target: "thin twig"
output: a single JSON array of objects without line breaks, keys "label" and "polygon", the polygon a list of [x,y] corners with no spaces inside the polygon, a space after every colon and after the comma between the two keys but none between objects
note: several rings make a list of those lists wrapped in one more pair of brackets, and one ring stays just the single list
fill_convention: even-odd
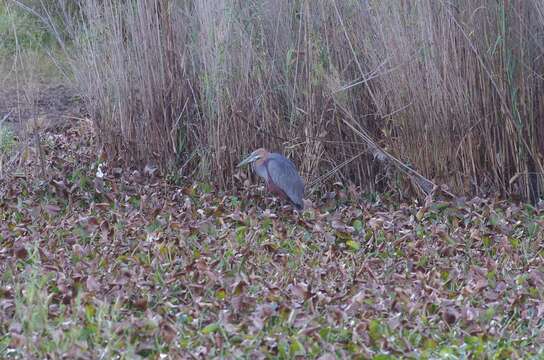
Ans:
[{"label": "thin twig", "polygon": [[12,111],[8,112],[2,119],[1,121],[0,119],[0,125],[1,127],[3,123],[8,119],[12,112]]}]

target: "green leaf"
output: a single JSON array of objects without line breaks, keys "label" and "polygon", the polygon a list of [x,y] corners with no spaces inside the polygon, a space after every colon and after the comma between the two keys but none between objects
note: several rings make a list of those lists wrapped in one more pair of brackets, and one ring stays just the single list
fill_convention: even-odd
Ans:
[{"label": "green leaf", "polygon": [[378,354],[371,358],[374,360],[392,360],[397,359],[391,355],[385,354]]},{"label": "green leaf", "polygon": [[330,341],[329,337],[331,333],[331,331],[330,327],[323,327],[319,332],[320,337],[324,340],[326,341]]},{"label": "green leaf", "polygon": [[289,348],[289,351],[290,355],[294,356],[298,356],[305,355],[306,352],[305,351],[304,347],[296,338],[292,338],[291,340],[291,344]]},{"label": "green leaf", "polygon": [[239,198],[235,196],[231,196],[230,200],[233,207],[237,207],[240,203],[240,202]]},{"label": "green leaf", "polygon": [[370,321],[368,329],[369,333],[370,336],[373,341],[376,341],[382,338],[384,331],[384,329],[382,323],[377,320],[374,319]]},{"label": "green leaf", "polygon": [[528,235],[530,238],[535,237],[538,233],[540,229],[539,223],[533,222],[527,226],[527,231]]},{"label": "green leaf", "polygon": [[352,225],[355,229],[358,232],[356,233],[361,233],[363,229],[363,223],[360,219],[356,219],[353,223]]},{"label": "green leaf", "polygon": [[243,245],[245,242],[245,240],[247,228],[246,226],[240,226],[236,228],[236,241],[237,241],[239,245]]},{"label": "green leaf", "polygon": [[434,339],[428,338],[423,342],[423,348],[426,350],[435,350],[438,345],[438,344]]},{"label": "green leaf", "polygon": [[86,317],[89,321],[91,319],[95,316],[96,312],[96,308],[91,304],[86,304],[85,307],[85,313]]},{"label": "green leaf", "polygon": [[474,355],[483,353],[484,349],[484,345],[482,339],[476,336],[468,336],[464,338],[465,344],[467,344],[467,350],[468,350],[475,353],[476,354]]},{"label": "green leaf", "polygon": [[504,360],[508,359],[517,358],[517,356],[515,357],[513,356],[516,352],[512,347],[508,346],[500,348],[493,356],[493,360]]},{"label": "green leaf", "polygon": [[272,228],[272,226],[273,224],[271,219],[269,218],[265,218],[262,222],[261,226],[261,230],[263,231],[267,231]]},{"label": "green leaf", "polygon": [[200,189],[204,194],[208,194],[212,192],[213,192],[213,187],[210,183],[204,182],[202,182],[198,185],[200,185]]},{"label": "green leaf", "polygon": [[351,234],[344,232],[340,231],[336,231],[335,234],[336,238],[343,241],[347,241],[345,242],[352,240],[352,238]]},{"label": "green leaf", "polygon": [[211,323],[202,329],[201,332],[202,334],[207,335],[213,333],[214,333],[219,330],[219,325],[216,323]]},{"label": "green leaf", "polygon": [[359,242],[353,240],[350,240],[346,241],[346,244],[351,250],[356,251],[360,249],[361,245],[360,246]]},{"label": "green leaf", "polygon": [[491,307],[484,312],[484,313],[483,317],[485,322],[490,322],[493,318],[495,315],[495,309]]},{"label": "green leaf", "polygon": [[510,243],[511,245],[514,249],[519,248],[520,244],[520,240],[516,238],[509,238]]},{"label": "green leaf", "polygon": [[489,222],[491,226],[498,226],[499,224],[499,220],[500,220],[498,216],[494,214],[492,214],[489,219]]},{"label": "green leaf", "polygon": [[280,355],[279,358],[282,359],[287,359],[291,358],[288,356],[288,349],[287,351],[288,345],[284,342],[286,341],[281,341],[278,346],[279,354]]},{"label": "green leaf", "polygon": [[224,300],[226,297],[226,293],[225,289],[221,289],[216,292],[216,298],[220,300]]},{"label": "green leaf", "polygon": [[457,359],[455,348],[445,346],[441,348],[439,353],[441,358],[448,359]]}]

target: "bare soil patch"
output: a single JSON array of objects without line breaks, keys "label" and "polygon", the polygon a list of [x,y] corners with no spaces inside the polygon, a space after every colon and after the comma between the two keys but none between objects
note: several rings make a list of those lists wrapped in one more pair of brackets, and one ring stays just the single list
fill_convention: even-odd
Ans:
[{"label": "bare soil patch", "polygon": [[80,117],[84,112],[83,104],[75,90],[64,84],[57,84],[53,85],[41,85],[37,89],[33,90],[10,87],[4,89],[0,89],[0,119],[5,119],[4,124],[12,127],[16,130],[20,130],[22,126],[30,125],[31,128],[37,125],[44,127],[58,126],[64,124],[71,119]]}]

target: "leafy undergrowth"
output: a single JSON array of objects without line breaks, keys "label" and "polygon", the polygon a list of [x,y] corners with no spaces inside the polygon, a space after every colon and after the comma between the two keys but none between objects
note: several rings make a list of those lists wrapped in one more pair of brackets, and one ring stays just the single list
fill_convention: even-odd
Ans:
[{"label": "leafy undergrowth", "polygon": [[[544,208],[480,199],[450,202],[428,200],[424,206],[366,201],[353,189],[327,194],[321,202],[299,214],[264,197],[258,188],[223,195],[204,183],[178,188],[149,173],[99,166],[85,126],[76,126],[57,134],[47,134],[44,147],[52,181],[42,182],[30,174],[16,174],[0,187],[0,353],[2,358],[167,358],[375,358],[484,358],[505,359],[543,356],[544,294],[543,238]],[[33,156],[25,158],[30,168]]]}]

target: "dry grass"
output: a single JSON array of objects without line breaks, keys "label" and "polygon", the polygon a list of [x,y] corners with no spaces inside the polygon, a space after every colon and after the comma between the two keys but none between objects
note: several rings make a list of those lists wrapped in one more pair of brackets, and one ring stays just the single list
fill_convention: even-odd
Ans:
[{"label": "dry grass", "polygon": [[[42,112],[42,106],[40,96],[44,89],[61,83],[56,61],[63,55],[59,53],[51,54],[55,51],[52,39],[44,28],[43,24],[35,19],[31,14],[20,11],[12,1],[0,1],[0,182],[4,181],[6,176],[14,171],[16,165],[24,162],[30,154],[36,157],[44,157],[41,151],[42,145],[41,135],[48,121]],[[41,162],[40,173],[45,176],[45,166]]]},{"label": "dry grass", "polygon": [[75,50],[69,50],[76,78],[86,98],[101,139],[111,156],[132,164],[158,163],[166,168],[179,167],[192,158],[191,166],[182,166],[186,176],[192,168],[226,186],[233,185],[234,166],[243,153],[262,145],[286,153],[297,161],[308,181],[348,159],[356,158],[335,175],[338,179],[381,189],[395,182],[396,176],[375,162],[367,143],[353,129],[369,136],[388,152],[436,182],[448,184],[456,193],[474,194],[495,191],[534,200],[541,193],[544,145],[543,140],[544,93],[543,56],[544,11],[541,1],[404,1],[245,1],[237,0],[175,1],[132,1],[129,7],[126,2],[89,0],[82,3],[81,17],[71,17],[67,29],[71,29]]},{"label": "dry grass", "polygon": [[186,134],[184,125],[191,109],[187,109],[188,99],[192,99],[189,87],[184,84],[187,78],[187,63],[186,59],[188,34],[184,27],[173,30],[174,24],[184,24],[186,11],[161,6],[158,2],[139,1],[133,6],[127,6],[111,1],[90,1],[82,3],[82,13],[86,20],[80,24],[70,24],[69,29],[77,28],[78,32],[72,34],[76,51],[71,58],[75,76],[85,96],[100,139],[112,157],[123,156],[126,162],[159,162],[163,165],[170,166],[179,159],[181,151],[185,149]]},{"label": "dry grass", "polygon": [[[542,73],[541,44],[543,22],[533,16],[536,2],[487,2],[457,1],[457,7],[448,7],[436,2],[424,2],[405,8],[376,8],[374,28],[380,29],[377,43],[384,44],[383,53],[374,60],[375,65],[386,58],[391,67],[400,69],[380,78],[376,91],[379,109],[385,109],[386,113],[405,107],[403,111],[389,118],[389,127],[398,141],[392,145],[400,156],[411,161],[426,174],[449,184],[459,191],[474,193],[497,188],[504,193],[522,193],[526,195],[539,190],[534,173],[542,173],[542,161],[539,157],[543,148],[538,135],[543,130],[538,120],[543,114],[538,105],[542,98]],[[413,19],[409,24],[406,17]]]}]

